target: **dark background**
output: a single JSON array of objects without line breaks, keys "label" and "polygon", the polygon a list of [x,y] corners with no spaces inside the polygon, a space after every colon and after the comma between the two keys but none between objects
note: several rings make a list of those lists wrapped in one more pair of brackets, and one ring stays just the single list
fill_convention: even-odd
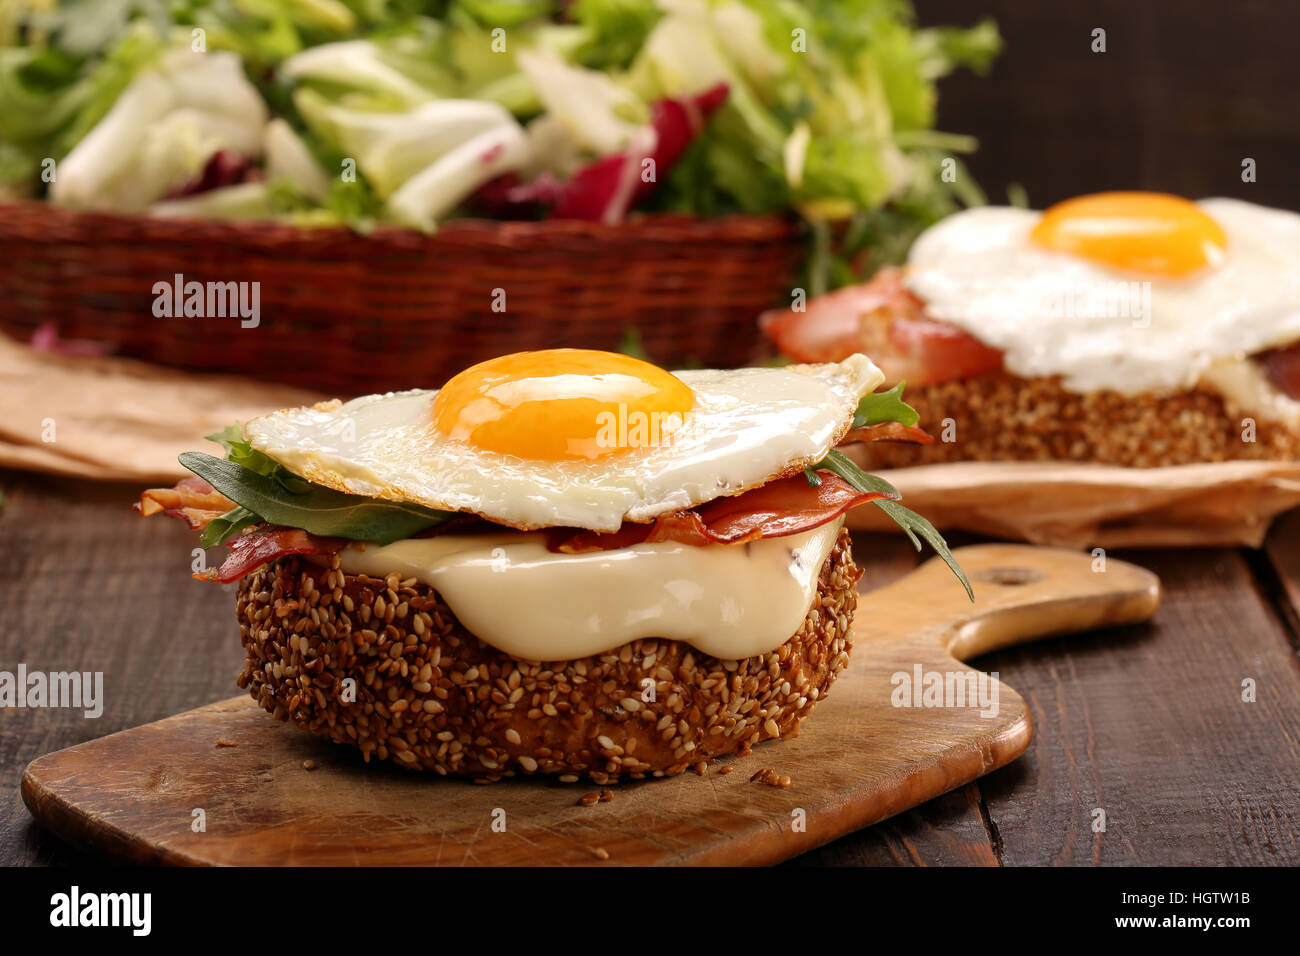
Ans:
[{"label": "dark background", "polygon": [[[966,161],[992,203],[1006,203],[1008,183],[1024,185],[1032,206],[1038,209],[1073,195],[1111,189],[1156,189],[1196,198],[1220,194],[1300,211],[1300,1],[1256,0],[1088,0],[1081,2],[1017,0],[914,0],[921,25],[969,25],[986,15],[996,19],[1004,41],[1004,51],[985,77],[962,71],[941,82],[938,129],[978,135],[981,149]],[[1256,183],[1241,182],[1241,162],[1247,156],[1257,160]],[[1091,53],[1092,30],[1106,29],[1107,53]]]}]

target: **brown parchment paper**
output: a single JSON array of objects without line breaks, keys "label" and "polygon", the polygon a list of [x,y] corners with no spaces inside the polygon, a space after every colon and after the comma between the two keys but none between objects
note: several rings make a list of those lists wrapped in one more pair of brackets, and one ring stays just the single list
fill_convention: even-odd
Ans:
[{"label": "brown parchment paper", "polygon": [[[1300,504],[1300,462],[1231,462],[1144,469],[1064,462],[970,462],[877,471],[900,490],[903,503],[942,529],[959,529],[997,537],[1065,547],[1161,547],[1227,545],[1260,546],[1274,516]],[[865,507],[850,512],[848,526],[861,530],[898,530],[877,508]]]},{"label": "brown parchment paper", "polygon": [[172,481],[188,473],[175,460],[181,451],[205,449],[204,435],[277,409],[311,403],[327,397],[295,388],[231,376],[200,375],[163,368],[121,357],[91,357],[36,350],[0,335],[0,466],[104,480]]}]

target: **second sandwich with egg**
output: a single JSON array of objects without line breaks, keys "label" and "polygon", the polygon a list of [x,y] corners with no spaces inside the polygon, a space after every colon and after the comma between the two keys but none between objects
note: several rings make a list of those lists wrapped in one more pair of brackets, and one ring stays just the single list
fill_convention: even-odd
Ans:
[{"label": "second sandwich with egg", "polygon": [[1066,460],[1144,468],[1232,460],[1296,460],[1300,452],[1300,214],[1231,199],[1190,200],[1159,193],[1117,192],[1077,197],[1040,212],[1008,207],[974,207],[937,223],[916,239],[904,268],[882,268],[870,281],[821,296],[800,309],[769,313],[761,320],[766,333],[786,354],[800,361],[831,361],[865,350],[878,361],[889,383],[906,382],[921,423],[941,440],[923,448],[873,447],[861,459],[869,467],[895,467],[951,461]]}]

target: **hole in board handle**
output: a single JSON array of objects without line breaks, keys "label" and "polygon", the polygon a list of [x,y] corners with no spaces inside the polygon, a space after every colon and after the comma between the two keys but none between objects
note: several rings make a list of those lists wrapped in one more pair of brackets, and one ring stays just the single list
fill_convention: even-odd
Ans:
[{"label": "hole in board handle", "polygon": [[1023,586],[1042,580],[1044,576],[1042,572],[1028,568],[1008,567],[995,567],[982,570],[973,575],[974,580],[985,583],[1007,586]]}]

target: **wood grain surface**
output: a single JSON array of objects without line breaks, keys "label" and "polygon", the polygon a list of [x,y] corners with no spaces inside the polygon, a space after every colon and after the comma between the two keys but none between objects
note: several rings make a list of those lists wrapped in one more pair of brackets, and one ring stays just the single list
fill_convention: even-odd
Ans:
[{"label": "wood grain surface", "polygon": [[[1279,864],[1300,864],[1296,779],[1300,678],[1289,594],[1300,594],[1300,544],[1295,517],[1276,527],[1263,554],[1232,550],[1131,553],[1118,556],[1155,569],[1164,583],[1164,604],[1152,622],[994,652],[975,662],[1021,692],[1035,723],[1035,741],[1020,759],[978,781],[795,858],[791,865],[983,865],[1066,862],[1077,864],[1258,861]],[[0,486],[9,497],[0,516],[0,668],[103,670],[106,706],[98,721],[67,711],[0,710],[0,760],[6,795],[0,802],[0,865],[73,863],[86,858],[34,822],[17,792],[22,769],[39,755],[231,696],[242,653],[230,630],[230,593],[189,580],[192,537],[179,523],[140,520],[128,510],[135,488],[0,473]],[[856,536],[856,559],[868,568],[863,589],[882,586],[916,566],[916,557],[905,540],[891,535]],[[1256,704],[1240,704],[1239,671],[1248,664],[1259,685]],[[1098,804],[1107,809],[1107,831],[1093,834],[1091,812]]]}]

